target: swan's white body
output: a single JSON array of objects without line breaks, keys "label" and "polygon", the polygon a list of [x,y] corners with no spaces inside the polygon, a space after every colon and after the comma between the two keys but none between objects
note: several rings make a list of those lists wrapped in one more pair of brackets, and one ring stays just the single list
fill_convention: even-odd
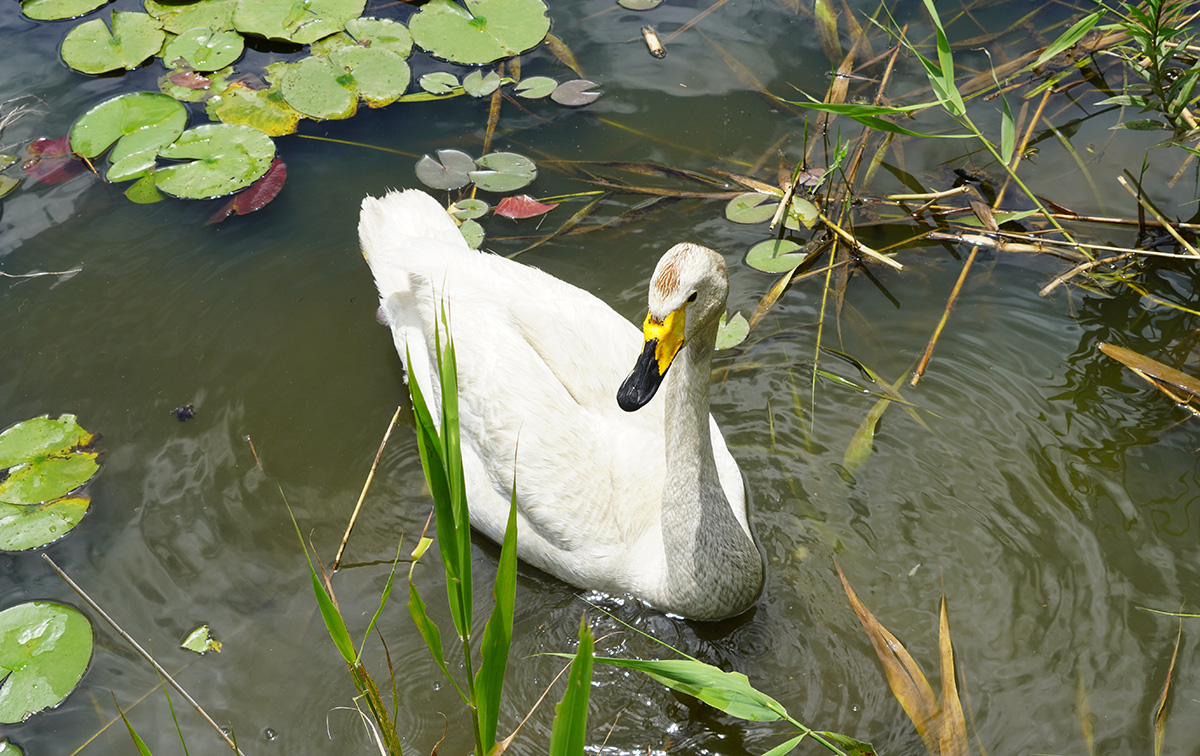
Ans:
[{"label": "swan's white body", "polygon": [[[409,380],[417,380],[436,414],[440,405],[434,348],[435,317],[445,303],[457,354],[462,452],[472,525],[493,540],[502,541],[516,469],[519,555],[523,560],[575,586],[614,594],[629,593],[665,610],[700,619],[715,619],[745,610],[761,589],[761,561],[749,530],[742,476],[708,410],[709,362],[697,377],[681,351],[679,368],[665,380],[667,396],[634,413],[620,410],[615,393],[639,356],[643,342],[637,328],[596,297],[539,270],[469,248],[445,210],[427,194],[411,190],[363,200],[359,238],[379,290],[382,310],[402,360],[410,353]],[[711,551],[699,502],[673,515],[664,502],[664,487],[703,488],[694,481],[713,477],[709,509],[723,509],[720,541],[742,541],[751,548],[758,575],[740,575],[735,592],[721,587],[731,581],[713,554],[691,555],[689,548]],[[672,396],[672,383],[701,381],[701,428],[690,430],[692,448],[712,437],[707,469],[669,469],[663,410]]]}]

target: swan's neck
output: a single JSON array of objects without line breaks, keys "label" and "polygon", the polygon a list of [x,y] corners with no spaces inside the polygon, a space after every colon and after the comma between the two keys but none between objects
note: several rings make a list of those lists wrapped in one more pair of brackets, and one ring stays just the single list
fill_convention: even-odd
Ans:
[{"label": "swan's neck", "polygon": [[712,357],[717,331],[717,323],[692,337],[673,361],[666,387],[665,428],[667,473],[663,493],[662,528],[672,606],[660,607],[697,619],[715,619],[730,616],[748,607],[760,592],[763,576],[761,554],[735,518],[719,480],[710,436],[709,397]]}]

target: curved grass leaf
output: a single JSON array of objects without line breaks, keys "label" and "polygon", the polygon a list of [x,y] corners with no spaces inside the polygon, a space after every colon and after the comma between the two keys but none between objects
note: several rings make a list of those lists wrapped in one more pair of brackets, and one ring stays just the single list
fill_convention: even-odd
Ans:
[{"label": "curved grass leaf", "polygon": [[495,744],[500,704],[511,644],[515,597],[517,554],[516,486],[514,481],[509,516],[503,541],[493,592],[495,602],[492,614],[485,626],[480,647],[481,662],[474,681],[473,691],[484,752],[491,752]]},{"label": "curved grass leaf", "polygon": [[1072,26],[1049,45],[1045,49],[1032,65],[1033,69],[1041,66],[1047,61],[1073,46],[1087,34],[1101,19],[1106,11],[1102,9],[1086,16]]},{"label": "curved grass leaf", "polygon": [[557,704],[549,749],[549,756],[579,756],[584,754],[591,682],[594,660],[594,638],[584,616],[581,620],[579,635],[579,645],[572,662],[566,690],[561,701]]},{"label": "curved grass leaf", "polygon": [[693,659],[646,660],[596,657],[595,662],[633,669],[643,672],[671,689],[690,695],[732,716],[749,721],[777,721],[788,717],[786,709],[772,698],[754,688],[744,674],[724,671],[716,667]]},{"label": "curved grass leaf", "polygon": [[17,724],[39,711],[59,704],[74,690],[90,663],[93,650],[93,634],[91,624],[83,614],[68,606],[52,602],[36,601],[17,605],[0,612],[0,723]]}]

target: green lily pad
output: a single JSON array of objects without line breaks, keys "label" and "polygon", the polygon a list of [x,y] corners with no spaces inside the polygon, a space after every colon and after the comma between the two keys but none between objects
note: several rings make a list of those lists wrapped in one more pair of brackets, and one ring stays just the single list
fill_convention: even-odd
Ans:
[{"label": "green lily pad", "polygon": [[370,107],[382,107],[396,101],[407,89],[411,79],[410,67],[401,56],[387,49],[354,45],[335,51],[329,58],[335,68],[347,72],[352,79],[351,83],[354,89]]},{"label": "green lily pad", "polygon": [[754,268],[765,272],[776,273],[788,272],[796,268],[806,257],[802,254],[793,254],[802,247],[792,240],[767,240],[754,245],[746,255],[746,263]]},{"label": "green lily pad", "polygon": [[482,97],[490,95],[500,86],[501,78],[497,72],[491,71],[485,75],[479,70],[475,70],[464,77],[462,84],[464,91],[469,95],[475,97]]},{"label": "green lily pad", "polygon": [[346,72],[335,67],[328,58],[318,56],[308,56],[293,64],[289,64],[283,69],[279,79],[280,90],[288,104],[299,112],[316,119],[344,119],[354,115],[357,109],[357,93],[352,89],[353,80]]},{"label": "green lily pad", "polygon": [[233,63],[242,55],[244,44],[242,36],[234,31],[216,31],[201,27],[188,30],[180,34],[165,45],[162,54],[164,65],[172,68],[180,58],[195,71],[206,72],[216,71]]},{"label": "green lily pad", "polygon": [[409,28],[416,44],[436,57],[458,63],[471,65],[484,64],[524,52],[540,43],[549,31],[550,23],[546,6],[541,0],[466,0],[462,6],[452,0],[430,0],[409,21]]},{"label": "green lily pad", "polygon": [[738,196],[729,201],[725,208],[726,218],[736,223],[751,224],[756,224],[768,221],[773,217],[778,205],[778,199],[758,193],[746,193]]},{"label": "green lily pad", "polygon": [[23,750],[8,740],[0,740],[0,756],[23,756]]},{"label": "green lily pad", "polygon": [[456,218],[463,221],[476,219],[483,216],[490,210],[490,206],[486,201],[475,199],[465,199],[455,202],[447,211]]},{"label": "green lily pad", "polygon": [[62,497],[36,505],[21,505],[0,503],[0,551],[22,551],[46,546],[63,538],[77,525],[87,513],[90,505],[90,498],[86,496]]},{"label": "green lily pad", "polygon": [[373,49],[380,48],[388,50],[406,59],[410,54],[413,44],[412,36],[407,27],[393,20],[361,17],[350,20],[345,27],[347,33],[362,46],[367,46]]},{"label": "green lily pad", "polygon": [[523,79],[518,83],[514,89],[515,94],[520,97],[531,99],[537,99],[545,97],[551,94],[558,87],[558,82],[553,78],[542,76],[535,76]]},{"label": "green lily pad", "polygon": [[812,229],[819,219],[819,210],[813,203],[803,197],[793,196],[790,204],[788,213],[789,217],[794,218],[800,222],[805,228]]},{"label": "green lily pad", "polygon": [[80,24],[69,31],[63,41],[61,49],[63,60],[71,67],[84,73],[98,74],[123,68],[130,70],[136,68],[148,58],[156,56],[162,48],[166,36],[159,22],[148,14],[114,11],[112,15],[112,28],[111,32],[102,19],[95,19]]},{"label": "green lily pad", "polygon": [[60,704],[77,685],[89,665],[93,650],[93,635],[91,625],[85,616],[73,608],[53,602],[38,601],[20,604],[0,612],[0,723],[18,724],[39,711]]},{"label": "green lily pad", "polygon": [[65,414],[55,419],[43,416],[21,422],[0,433],[0,470],[7,470],[7,475],[0,483],[0,502],[24,505],[37,504],[58,498],[81,486],[95,474],[99,466],[96,461],[97,453],[86,450],[96,438],[79,426],[74,415]]},{"label": "green lily pad", "polygon": [[105,4],[108,0],[23,0],[21,4],[21,12],[28,18],[35,20],[58,20],[74,18],[88,13]]},{"label": "green lily pad", "polygon": [[123,192],[129,200],[137,204],[151,204],[161,201],[166,198],[157,188],[155,177],[152,171],[135,182]]},{"label": "green lily pad", "polygon": [[506,192],[521,188],[531,183],[537,176],[536,165],[529,158],[513,153],[498,152],[489,154],[475,162],[486,170],[469,172],[468,177],[481,189],[492,192]]},{"label": "green lily pad", "polygon": [[279,90],[274,87],[262,90],[253,89],[240,82],[235,82],[218,95],[210,98],[206,104],[206,111],[211,118],[229,124],[239,124],[254,128],[269,136],[282,136],[295,132],[302,115],[288,104]]},{"label": "green lily pad", "polygon": [[422,157],[416,164],[416,177],[429,188],[444,190],[456,189],[467,185],[471,180],[468,174],[476,168],[476,162],[468,155],[458,150],[438,150],[436,160],[427,155]]},{"label": "green lily pad", "polygon": [[150,15],[159,20],[165,30],[175,34],[181,34],[193,28],[206,28],[216,31],[234,30],[234,13],[237,6],[237,0],[194,0],[190,2],[144,0],[145,9]]},{"label": "green lily pad", "polygon": [[747,336],[749,332],[749,323],[739,311],[728,321],[723,314],[719,322],[719,328],[715,348],[719,350],[728,349],[741,343]]},{"label": "green lily pad", "polygon": [[211,650],[220,653],[223,645],[218,641],[211,637],[211,631],[207,625],[201,625],[190,632],[180,644],[182,648],[192,651],[198,654],[204,654]]},{"label": "green lily pad", "polygon": [[618,0],[618,4],[623,7],[630,10],[641,11],[650,10],[661,4],[663,0]]},{"label": "green lily pad", "polygon": [[474,220],[465,220],[460,227],[460,231],[468,245],[471,249],[478,249],[485,237],[485,232],[482,226]]},{"label": "green lily pad", "polygon": [[227,80],[235,74],[231,66],[217,71],[202,74],[192,70],[188,65],[173,70],[158,79],[159,91],[182,102],[205,102],[216,94],[225,90],[228,85]]},{"label": "green lily pad", "polygon": [[425,74],[418,81],[420,87],[425,91],[431,94],[439,95],[448,94],[456,88],[460,86],[458,78],[453,74],[449,72],[438,71]]},{"label": "green lily pad", "polygon": [[4,175],[0,175],[0,198],[4,197],[20,184],[20,179]]},{"label": "green lily pad", "polygon": [[275,153],[275,144],[269,137],[255,129],[240,125],[217,124],[200,126],[184,132],[177,142],[162,151],[161,156],[170,159],[182,159],[191,161],[157,169],[155,176],[157,187],[171,196],[192,199],[204,199],[224,196],[249,186],[269,169]]},{"label": "green lily pad", "polygon": [[17,162],[19,158],[14,155],[0,153],[0,172]]},{"label": "green lily pad", "polygon": [[347,22],[360,16],[365,8],[365,0],[239,0],[234,15],[235,28],[244,34],[251,34],[274,40],[286,41],[302,44],[309,44],[342,30]]},{"label": "green lily pad", "polygon": [[160,93],[139,92],[119,96],[103,102],[86,112],[73,126],[70,134],[72,151],[89,158],[96,158],[116,141],[111,157],[111,166],[106,175],[108,181],[121,181],[139,177],[152,169],[159,152],[178,138],[186,125],[187,115],[185,107],[172,97]]}]

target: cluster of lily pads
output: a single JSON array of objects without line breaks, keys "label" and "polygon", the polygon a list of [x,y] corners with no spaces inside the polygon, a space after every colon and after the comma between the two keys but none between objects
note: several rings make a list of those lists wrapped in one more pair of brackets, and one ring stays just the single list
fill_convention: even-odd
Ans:
[{"label": "cluster of lily pads", "polygon": [[[119,95],[88,110],[70,130],[70,149],[90,161],[111,150],[104,176],[109,182],[135,181],[126,194],[138,202],[156,201],[164,194],[191,199],[213,198],[237,192],[262,179],[275,162],[274,138],[295,132],[301,119],[339,119],[353,116],[361,102],[374,109],[399,101],[415,102],[464,95],[483,97],[508,84],[517,97],[549,97],[564,105],[581,105],[598,97],[592,82],[577,79],[562,83],[542,75],[519,81],[477,69],[460,78],[447,70],[424,75],[412,93],[408,59],[415,45],[438,59],[478,67],[528,50],[546,38],[550,24],[544,0],[429,0],[404,23],[392,19],[364,17],[365,0],[197,0],[188,2],[144,0],[144,12],[112,11],[109,17],[86,20],[67,31],[60,50],[64,61],[75,70],[92,75],[136,68],[157,57],[166,71],[159,81],[160,92],[138,92]],[[273,62],[260,72],[239,72],[233,67],[243,55],[248,38],[307,46],[306,54],[296,60]],[[105,0],[22,0],[22,14],[34,20],[67,19],[90,13],[105,5]],[[187,128],[188,110],[183,103],[203,103],[205,114],[216,123]]]},{"label": "cluster of lily pads", "polygon": [[[806,259],[807,255],[801,252],[803,246],[789,238],[771,238],[753,245],[746,255],[745,264],[762,271],[772,273],[790,273]],[[725,209],[726,218],[737,223],[755,225],[768,222],[776,216],[781,197],[753,192],[740,195],[730,200]],[[818,220],[818,210],[813,203],[796,194],[789,201],[779,218],[786,230],[798,231],[801,227],[812,228]]]}]

